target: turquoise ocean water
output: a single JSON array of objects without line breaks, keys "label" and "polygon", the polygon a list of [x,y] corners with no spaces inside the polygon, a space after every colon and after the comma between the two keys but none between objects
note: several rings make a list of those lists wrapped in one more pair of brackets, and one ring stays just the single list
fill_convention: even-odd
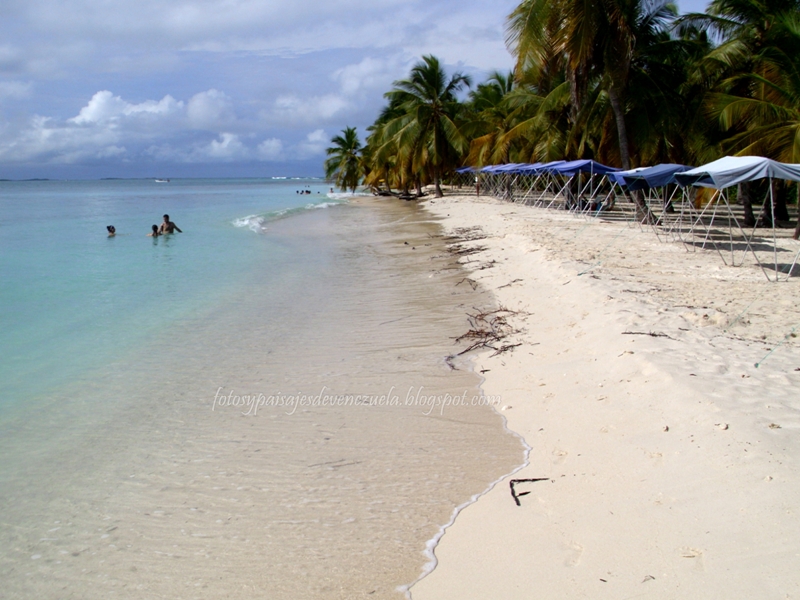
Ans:
[{"label": "turquoise ocean water", "polygon": [[[461,284],[465,275],[447,249],[439,226],[417,203],[337,195],[321,180],[147,180],[0,182],[0,515],[0,577],[2,598],[150,598],[393,599],[433,563],[429,543],[452,517],[454,509],[520,463],[523,449],[488,405],[435,406],[429,401],[446,395],[480,399],[479,380],[464,358],[445,361],[466,326],[465,313],[492,300],[488,294]],[[330,393],[371,398],[362,404],[265,405],[256,413],[237,403],[237,398],[299,394],[317,397]],[[183,233],[152,239],[145,235],[167,212]],[[114,224],[118,235],[108,238],[105,226]]]},{"label": "turquoise ocean water", "polygon": [[[0,364],[0,420],[5,410],[29,408],[55,387],[73,381],[89,369],[116,358],[174,321],[230,296],[259,260],[261,269],[274,269],[276,277],[286,266],[283,247],[267,236],[256,236],[274,220],[341,202],[320,180],[225,179],[177,180],[161,183],[149,180],[0,182],[0,347],[4,356]],[[152,239],[146,236],[153,224],[159,224],[166,212],[184,233]],[[118,235],[108,238],[105,226],[114,224]]]}]

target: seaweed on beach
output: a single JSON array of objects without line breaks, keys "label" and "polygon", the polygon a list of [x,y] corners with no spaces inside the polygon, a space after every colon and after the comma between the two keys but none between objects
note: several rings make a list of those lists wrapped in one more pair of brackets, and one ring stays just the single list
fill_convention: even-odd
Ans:
[{"label": "seaweed on beach", "polygon": [[494,351],[493,357],[521,345],[521,343],[514,343],[500,344],[505,338],[520,332],[508,322],[508,317],[520,313],[501,307],[493,311],[483,312],[476,308],[477,314],[467,314],[470,327],[468,331],[455,339],[455,344],[466,340],[471,342],[468,347],[454,356],[459,356],[476,349],[490,349]]},{"label": "seaweed on beach", "polygon": [[480,226],[473,226],[475,227],[457,228],[454,229],[452,235],[443,236],[446,241],[457,241],[461,242],[482,240],[487,238],[488,236],[482,229]]},{"label": "seaweed on beach", "polygon": [[485,251],[488,248],[485,246],[469,246],[462,244],[452,244],[447,247],[447,251],[452,254],[460,256],[464,256],[473,254]]}]

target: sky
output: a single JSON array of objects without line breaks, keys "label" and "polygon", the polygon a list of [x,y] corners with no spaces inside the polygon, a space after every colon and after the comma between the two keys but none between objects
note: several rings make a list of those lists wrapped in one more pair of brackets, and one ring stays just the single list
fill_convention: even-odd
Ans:
[{"label": "sky", "polygon": [[[0,178],[94,179],[108,177],[202,177],[321,176],[329,140],[347,126],[356,126],[362,139],[384,104],[383,94],[425,54],[437,55],[449,72],[462,71],[479,83],[493,70],[508,71],[513,63],[504,43],[504,22],[518,0],[158,0],[3,0],[0,4]],[[703,11],[705,0],[682,0],[681,12]]]}]

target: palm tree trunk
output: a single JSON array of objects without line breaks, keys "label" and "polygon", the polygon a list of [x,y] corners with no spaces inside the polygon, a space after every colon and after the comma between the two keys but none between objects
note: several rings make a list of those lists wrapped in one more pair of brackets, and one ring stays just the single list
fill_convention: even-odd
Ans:
[{"label": "palm tree trunk", "polygon": [[630,169],[630,155],[627,131],[621,99],[619,91],[616,86],[611,85],[608,91],[609,100],[614,114],[617,127],[619,145],[620,157],[623,169],[627,170]]},{"label": "palm tree trunk", "polygon": [[752,227],[757,223],[753,212],[750,183],[748,182],[738,184],[737,195],[744,209],[744,225],[748,227]]},{"label": "palm tree trunk", "polygon": [[650,224],[654,222],[654,216],[647,203],[641,190],[635,190],[630,193],[635,205],[636,215],[638,222]]},{"label": "palm tree trunk", "polygon": [[439,170],[437,167],[434,171],[434,176],[435,198],[439,198],[443,197],[443,193],[441,189],[440,182],[440,177]]}]

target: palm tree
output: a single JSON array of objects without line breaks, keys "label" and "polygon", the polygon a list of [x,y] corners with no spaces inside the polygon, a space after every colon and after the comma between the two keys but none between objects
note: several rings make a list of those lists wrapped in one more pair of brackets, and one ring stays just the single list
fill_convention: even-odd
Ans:
[{"label": "palm tree", "polygon": [[475,166],[506,163],[509,159],[510,144],[504,138],[515,123],[515,109],[508,103],[508,97],[515,89],[513,73],[503,74],[495,71],[482,83],[469,93],[469,102],[467,106],[469,117],[462,130],[471,140],[469,154],[466,159],[466,163]]},{"label": "palm tree", "polygon": [[411,171],[429,176],[434,184],[436,197],[442,197],[441,177],[458,164],[468,148],[468,141],[461,130],[460,115],[463,108],[456,95],[459,91],[471,85],[470,77],[457,72],[448,79],[438,59],[428,55],[413,67],[408,79],[394,81],[392,90],[385,95],[401,114],[385,124],[385,136],[395,144],[401,162],[408,162]]},{"label": "palm tree", "polygon": [[[705,116],[717,124],[723,136],[719,145],[722,151],[744,155],[757,154],[785,162],[797,162],[800,158],[800,17],[800,0],[713,0],[706,14],[687,15],[681,21],[711,32],[722,42],[709,52],[702,63],[704,70],[713,75],[711,90],[704,103]],[[785,188],[780,188],[781,194],[771,195],[776,205],[765,204],[759,219],[753,213],[748,186],[740,186],[739,198],[745,209],[745,225],[770,224],[772,212],[782,220],[788,220]],[[800,236],[799,223],[795,236]]]},{"label": "palm tree", "polygon": [[343,191],[349,189],[353,193],[363,177],[363,170],[360,157],[361,145],[355,128],[346,126],[341,135],[334,136],[331,141],[334,145],[327,149],[326,153],[329,158],[324,163],[326,178],[333,179],[336,185]]},{"label": "palm tree", "polygon": [[[517,54],[517,78],[522,76],[521,70],[530,68],[537,74],[551,74],[554,66],[562,68],[569,85],[571,101],[570,126],[576,126],[587,103],[602,100],[612,111],[616,132],[619,161],[624,168],[630,168],[632,152],[627,122],[631,74],[652,44],[664,42],[670,20],[675,16],[675,8],[666,0],[599,0],[593,3],[582,0],[525,0],[508,18],[507,41],[511,50]],[[602,97],[598,96],[596,86],[601,86]]]}]

